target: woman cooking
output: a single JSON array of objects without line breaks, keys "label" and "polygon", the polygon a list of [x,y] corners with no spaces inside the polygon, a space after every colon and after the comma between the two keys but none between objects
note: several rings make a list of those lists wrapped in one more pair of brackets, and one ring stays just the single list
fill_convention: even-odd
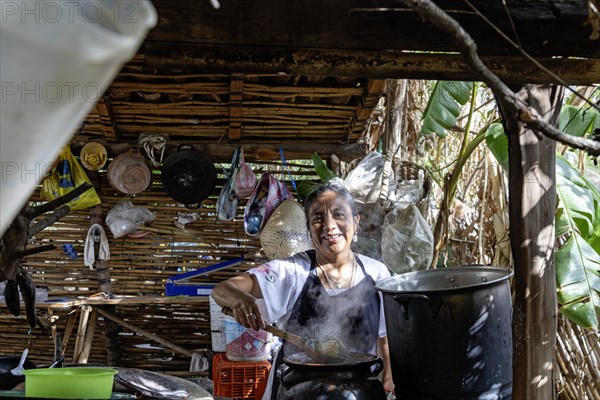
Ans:
[{"label": "woman cooking", "polygon": [[[211,295],[220,306],[231,308],[235,319],[244,326],[258,330],[264,328],[265,321],[277,321],[278,326],[293,333],[323,341],[333,336],[339,339],[350,352],[377,354],[385,361],[381,380],[387,393],[393,390],[392,378],[382,300],[375,288],[377,282],[391,275],[385,265],[371,258],[353,253],[350,247],[358,229],[359,217],[354,200],[346,188],[339,184],[327,182],[311,193],[305,203],[305,213],[310,235],[314,249],[280,260],[274,260],[218,284]],[[273,376],[284,356],[299,352],[292,344],[284,343],[273,365],[263,400],[276,399],[279,381]],[[265,308],[259,306],[257,299],[264,299]]]}]

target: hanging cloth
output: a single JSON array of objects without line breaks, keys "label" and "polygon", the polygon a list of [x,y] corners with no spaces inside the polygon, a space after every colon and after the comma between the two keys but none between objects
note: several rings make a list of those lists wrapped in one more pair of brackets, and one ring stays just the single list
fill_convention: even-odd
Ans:
[{"label": "hanging cloth", "polygon": [[94,247],[95,243],[99,243],[99,249],[98,260],[106,260],[110,259],[110,253],[108,241],[103,227],[99,224],[93,224],[88,231],[84,247],[84,265],[92,269],[96,260]]},{"label": "hanging cloth", "polygon": [[139,137],[138,142],[144,149],[151,163],[155,167],[159,167],[162,163],[167,142],[168,138],[168,135],[162,135],[142,133]]}]

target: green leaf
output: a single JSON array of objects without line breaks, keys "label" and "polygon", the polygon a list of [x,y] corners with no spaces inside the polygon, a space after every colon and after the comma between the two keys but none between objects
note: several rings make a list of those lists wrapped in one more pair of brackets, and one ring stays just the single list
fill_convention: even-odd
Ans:
[{"label": "green leaf", "polygon": [[598,326],[598,320],[599,318],[596,310],[591,302],[587,302],[583,303],[576,303],[570,304],[560,308],[559,311],[569,319],[576,324],[585,328],[594,328]]},{"label": "green leaf", "polygon": [[320,178],[323,183],[327,182],[331,179],[336,177],[336,174],[328,168],[324,161],[314,152],[311,157],[317,174]]},{"label": "green leaf", "polygon": [[557,154],[556,161],[556,184],[557,190],[561,203],[559,206],[565,209],[569,219],[573,221],[579,231],[586,238],[593,229],[593,219],[596,213],[594,199],[594,195],[587,182],[582,177],[578,170],[574,168],[561,156]]},{"label": "green leaf", "polygon": [[591,232],[587,238],[586,236],[586,240],[595,251],[600,254],[600,202],[595,202],[595,206],[596,213],[593,222],[593,228]]},{"label": "green leaf", "polygon": [[562,131],[574,136],[583,136],[587,133],[591,132],[595,127],[600,127],[600,114],[598,111],[591,108],[585,108],[577,106],[567,105],[563,105],[559,117],[559,129]]},{"label": "green leaf", "polygon": [[319,186],[320,186],[320,183],[308,181],[300,181],[297,186],[297,190],[298,196],[301,201],[303,201],[307,198],[309,194]]},{"label": "green leaf", "polygon": [[555,233],[556,237],[564,235],[572,231],[571,223],[568,217],[563,208],[557,208],[555,219]]},{"label": "green leaf", "polygon": [[593,247],[596,252],[600,254],[600,192],[598,186],[598,184],[591,181],[583,175],[582,177],[583,181],[586,183],[592,194],[594,200],[595,206],[595,215],[593,221],[593,228],[589,235],[585,238],[588,243]]},{"label": "green leaf", "polygon": [[499,123],[493,123],[488,128],[486,132],[486,143],[492,154],[503,169],[508,173],[509,165],[508,140],[504,132],[503,126]]},{"label": "green leaf", "polygon": [[450,129],[454,127],[464,105],[469,101],[474,82],[448,81],[437,81],[431,94],[427,105],[423,114],[423,123],[421,131],[421,135],[428,135],[434,133],[441,137],[445,137]]},{"label": "green leaf", "polygon": [[[557,289],[557,294],[561,312],[568,316],[573,322],[585,327],[598,327],[598,318],[596,314],[600,308],[600,256],[577,232],[573,232],[565,244],[555,253]],[[588,310],[591,306],[592,311]]]}]

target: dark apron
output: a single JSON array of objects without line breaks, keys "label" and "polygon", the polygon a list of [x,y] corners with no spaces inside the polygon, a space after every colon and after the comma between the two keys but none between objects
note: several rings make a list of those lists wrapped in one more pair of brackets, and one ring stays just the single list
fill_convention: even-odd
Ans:
[{"label": "dark apron", "polygon": [[[343,343],[349,352],[371,353],[372,345],[377,339],[379,329],[380,311],[380,299],[373,279],[367,273],[360,259],[356,256],[359,265],[365,277],[359,284],[336,295],[330,295],[322,284],[317,275],[312,273],[317,265],[314,249],[307,252],[311,260],[311,266],[308,278],[301,292],[292,309],[286,330],[299,335],[322,340],[329,336],[335,336]],[[303,351],[294,345],[284,342],[272,367],[276,371],[283,362],[283,357]],[[279,386],[279,381],[275,374],[270,399],[275,400]]]}]

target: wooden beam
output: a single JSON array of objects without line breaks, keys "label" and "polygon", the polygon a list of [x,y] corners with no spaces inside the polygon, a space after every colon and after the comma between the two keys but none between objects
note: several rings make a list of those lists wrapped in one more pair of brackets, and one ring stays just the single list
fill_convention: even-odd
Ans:
[{"label": "wooden beam", "polygon": [[[478,80],[478,76],[468,66],[461,55],[456,53],[432,54],[383,51],[270,48],[223,46],[209,46],[152,42],[147,42],[143,45],[142,52],[145,56],[145,69],[152,70],[158,68],[182,69],[192,71],[231,73],[236,72],[274,74],[348,76],[371,78],[416,79],[457,80],[463,81]],[[505,82],[513,84],[542,83],[558,83],[555,79],[539,69],[523,56],[485,56],[480,57],[491,70]],[[570,85],[588,85],[600,82],[600,59],[542,58],[538,58],[539,62]]]},{"label": "wooden beam", "polygon": [[[212,8],[209,1],[189,0],[153,0],[160,18],[158,24],[149,34],[148,39],[152,41],[179,42],[188,45],[199,44],[219,46],[300,48],[428,52],[446,52],[458,51],[452,37],[441,34],[429,24],[422,21],[410,7],[401,7],[396,0],[304,0],[300,1],[254,0],[223,1],[220,9]],[[450,0],[437,0],[436,4],[459,22],[476,41],[480,54],[494,56],[517,55],[517,51],[490,26],[492,24],[534,56],[547,58],[558,57],[600,58],[600,47],[597,40],[589,40],[593,28],[583,25],[588,16],[587,0],[515,0],[508,2],[481,0],[470,1],[476,11],[465,2]]]},{"label": "wooden beam", "polygon": [[96,109],[98,113],[101,126],[105,137],[109,140],[117,140],[118,136],[117,131],[115,127],[115,123],[112,115],[110,101],[106,96],[102,96],[96,105]]},{"label": "wooden beam", "polygon": [[[344,144],[300,141],[288,141],[290,142],[258,144],[244,143],[244,155],[247,162],[255,162],[276,160],[280,160],[279,147],[283,147],[287,159],[291,160],[296,159],[309,159],[313,153],[317,153],[323,158],[329,158],[333,153],[341,160],[346,161],[350,161],[363,156],[368,152],[367,144],[359,143]],[[238,146],[238,144],[212,144],[194,143],[195,147],[206,154],[214,163],[230,162],[233,152]],[[110,156],[114,156],[128,151],[131,145],[124,143],[116,144],[104,143]],[[72,141],[71,147],[74,154],[78,153],[85,142]],[[180,143],[170,143],[167,147],[165,154],[169,154],[177,149]]]},{"label": "wooden beam", "polygon": [[350,139],[355,128],[358,123],[362,124],[370,117],[386,86],[386,79],[369,79],[362,98],[354,113],[354,115],[348,130],[348,139]]},{"label": "wooden beam", "polygon": [[228,140],[241,140],[242,122],[242,110],[243,100],[244,78],[244,74],[239,73],[231,74],[230,93],[230,97],[229,102],[230,106],[229,111],[229,123]]}]

